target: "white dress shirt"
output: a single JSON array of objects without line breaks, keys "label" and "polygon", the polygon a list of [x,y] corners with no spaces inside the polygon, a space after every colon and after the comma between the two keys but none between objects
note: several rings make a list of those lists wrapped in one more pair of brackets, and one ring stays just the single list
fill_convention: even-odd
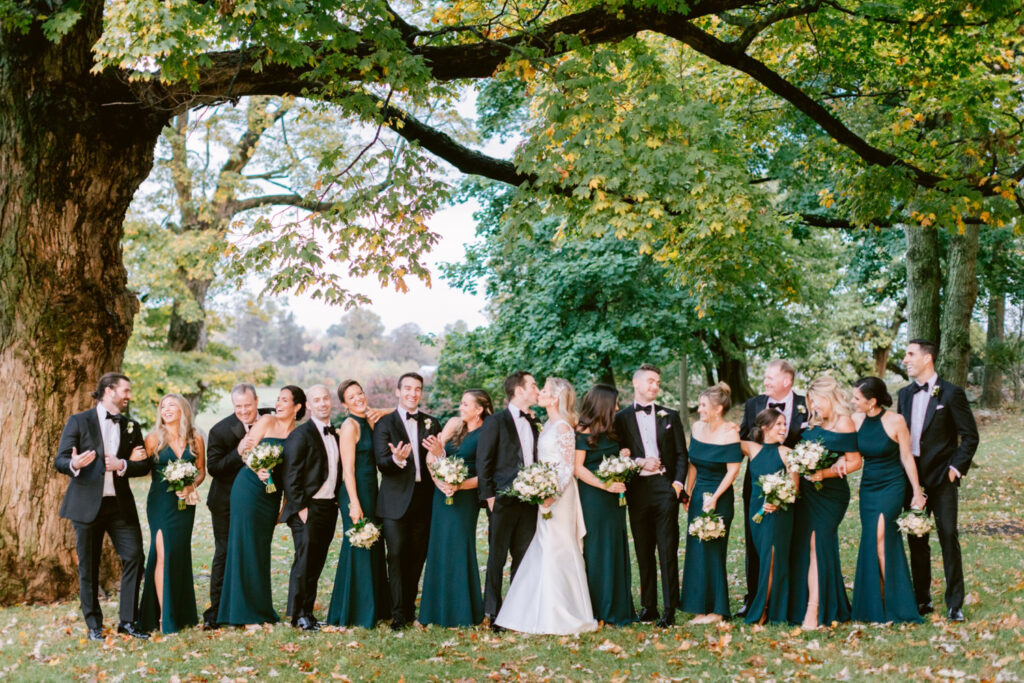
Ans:
[{"label": "white dress shirt", "polygon": [[911,422],[910,426],[911,438],[911,452],[916,457],[920,457],[920,440],[930,398],[938,378],[937,372],[933,374],[925,383],[917,382],[918,385],[926,385],[927,389],[917,391],[913,394],[911,408]]},{"label": "white dress shirt", "polygon": [[[108,411],[101,404],[97,404],[97,410],[103,441],[105,454],[116,455],[120,445],[120,431],[119,424],[107,418]],[[114,485],[113,472],[109,471],[105,471],[104,476],[103,497],[115,497],[116,493]],[[126,462],[122,467],[122,471],[126,466]]]},{"label": "white dress shirt", "polygon": [[[644,456],[648,458],[660,458],[660,453],[657,446],[656,409],[654,403],[650,403],[650,412],[635,410],[635,416],[644,451]],[[654,470],[641,469],[639,473],[640,477],[657,476],[662,472]],[[646,406],[635,401],[634,408],[641,408]]]},{"label": "white dress shirt", "polygon": [[[399,407],[397,411],[402,420],[409,437],[412,448],[409,458],[413,460],[415,471],[415,481],[419,483],[422,479],[422,474],[420,470],[420,463],[418,455],[420,446],[419,441],[418,428],[419,424],[416,419],[408,420],[407,417],[409,413],[404,409]],[[401,467],[404,468],[408,462],[408,458],[405,462],[401,462],[393,456],[393,461]]]},{"label": "white dress shirt", "polygon": [[337,481],[338,466],[340,461],[340,455],[337,438],[329,434],[324,434],[324,428],[328,425],[315,418],[311,417],[323,441],[327,454],[328,476],[321,488],[313,495],[314,499],[329,500],[335,498],[335,492]]},{"label": "white dress shirt", "polygon": [[514,405],[509,407],[516,429],[522,450],[524,465],[529,465],[534,463],[533,447],[534,445],[534,436],[532,426],[530,420],[523,416],[522,411]]},{"label": "white dress shirt", "polygon": [[778,401],[769,396],[766,405],[766,409],[772,403],[783,403],[784,405],[780,411],[785,418],[787,429],[791,426],[793,412],[795,405],[795,399],[793,391],[791,389],[788,394],[780,401]]}]

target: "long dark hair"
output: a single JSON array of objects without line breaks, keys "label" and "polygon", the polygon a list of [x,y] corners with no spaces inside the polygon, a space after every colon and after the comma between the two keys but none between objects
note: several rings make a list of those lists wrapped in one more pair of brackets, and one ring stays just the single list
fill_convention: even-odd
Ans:
[{"label": "long dark hair", "polygon": [[290,392],[294,404],[299,404],[302,406],[296,415],[296,421],[300,420],[306,415],[307,399],[305,393],[300,387],[292,385],[287,385],[281,388]]},{"label": "long dark hair", "polygon": [[879,407],[887,408],[892,406],[893,401],[884,382],[878,377],[869,376],[859,379],[854,385],[860,392],[864,398],[868,400],[875,399]]},{"label": "long dark hair", "polygon": [[603,434],[613,441],[619,441],[614,431],[614,418],[617,406],[618,389],[606,384],[597,384],[588,391],[583,400],[577,428],[577,432],[590,431],[587,440],[588,445],[595,447]]},{"label": "long dark hair", "polygon": [[[478,406],[482,408],[481,420],[493,414],[493,403],[489,393],[482,389],[468,389],[464,393],[472,396]],[[468,433],[468,427],[463,421],[457,432],[453,438],[453,445],[457,447],[461,444]]]},{"label": "long dark hair", "polygon": [[752,437],[755,442],[760,444],[764,444],[764,434],[766,430],[771,428],[783,414],[776,409],[770,407],[761,411],[756,415],[754,426],[752,432]]}]

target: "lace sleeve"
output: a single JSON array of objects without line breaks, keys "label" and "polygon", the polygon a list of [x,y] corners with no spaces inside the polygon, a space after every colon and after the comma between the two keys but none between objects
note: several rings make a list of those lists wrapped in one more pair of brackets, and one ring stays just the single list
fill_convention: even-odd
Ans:
[{"label": "lace sleeve", "polygon": [[575,468],[575,433],[568,423],[563,422],[557,425],[556,441],[559,457],[556,467],[558,473],[559,487],[559,496],[573,480]]}]

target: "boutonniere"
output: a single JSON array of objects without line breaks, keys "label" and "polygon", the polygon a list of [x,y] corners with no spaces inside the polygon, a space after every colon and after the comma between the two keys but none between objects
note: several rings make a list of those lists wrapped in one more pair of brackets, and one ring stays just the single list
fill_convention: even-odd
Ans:
[{"label": "boutonniere", "polygon": [[939,385],[936,384],[933,388],[930,394],[931,397],[936,397],[940,394],[940,389]]},{"label": "boutonniere", "polygon": [[126,431],[129,435],[133,433],[134,429],[134,421],[130,419],[126,420]]},{"label": "boutonniere", "polygon": [[657,416],[663,418],[668,416],[668,412],[664,409],[661,409],[657,411]]},{"label": "boutonniere", "polygon": [[426,418],[423,423],[426,430],[427,429],[428,430],[432,428],[433,423],[431,418]]},{"label": "boutonniere", "polygon": [[800,414],[805,415],[807,411],[805,405],[801,404],[797,406],[797,410]]}]

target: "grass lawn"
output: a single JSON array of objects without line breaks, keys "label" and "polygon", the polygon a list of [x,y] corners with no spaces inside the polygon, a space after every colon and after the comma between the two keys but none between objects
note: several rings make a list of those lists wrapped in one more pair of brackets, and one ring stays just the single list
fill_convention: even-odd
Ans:
[{"label": "grass lawn", "polygon": [[[1024,681],[1024,470],[1024,418],[1009,414],[982,426],[982,442],[975,466],[960,492],[960,523],[968,594],[965,624],[952,625],[935,615],[928,624],[912,626],[875,626],[851,624],[810,633],[787,627],[752,627],[736,622],[713,626],[679,626],[663,632],[648,626],[608,628],[578,637],[495,636],[485,629],[409,629],[396,637],[384,625],[374,630],[330,629],[311,635],[280,625],[251,632],[232,628],[210,633],[194,629],[172,636],[155,636],[149,643],[110,635],[104,644],[88,642],[76,599],[55,605],[0,608],[0,677],[15,680],[120,680],[125,679],[241,681],[268,678],[326,680],[663,680],[902,679]],[[199,507],[192,549],[197,595],[202,604],[208,597],[208,571],[213,545],[208,510]],[[290,531],[279,525],[272,552],[276,606],[283,613],[291,555]],[[843,569],[851,588],[860,533],[856,492],[859,475],[854,476],[854,501],[841,528]],[[742,593],[742,532],[737,518],[730,543],[729,566],[734,609]],[[340,541],[336,541],[321,583],[317,615],[323,616],[330,594]],[[940,551],[933,538],[933,597],[940,613],[943,588]],[[108,628],[116,620],[117,598],[102,603]],[[482,514],[478,531],[481,568],[485,558],[486,520]],[[142,513],[148,481],[139,479],[133,486]],[[638,582],[634,568],[634,594],[638,604]]]}]

